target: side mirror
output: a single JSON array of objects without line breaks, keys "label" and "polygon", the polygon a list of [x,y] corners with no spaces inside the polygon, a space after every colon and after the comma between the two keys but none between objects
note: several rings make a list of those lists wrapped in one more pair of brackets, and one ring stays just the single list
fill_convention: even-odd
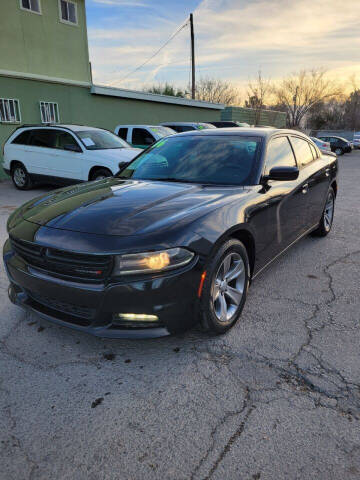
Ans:
[{"label": "side mirror", "polygon": [[278,167],[274,167],[270,170],[269,174],[266,178],[266,180],[288,181],[296,180],[298,178],[299,174],[299,170],[297,167],[287,166],[280,166]]},{"label": "side mirror", "polygon": [[119,172],[123,170],[128,166],[130,162],[122,161],[123,162],[119,162],[118,166],[119,168]]},{"label": "side mirror", "polygon": [[63,146],[64,150],[75,152],[82,152],[81,148],[77,145],[73,144],[66,144]]}]

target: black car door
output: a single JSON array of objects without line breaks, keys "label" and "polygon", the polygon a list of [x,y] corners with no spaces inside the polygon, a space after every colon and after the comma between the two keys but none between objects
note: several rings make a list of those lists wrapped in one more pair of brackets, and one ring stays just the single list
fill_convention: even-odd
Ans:
[{"label": "black car door", "polygon": [[[257,215],[256,224],[256,229],[260,232],[259,236],[256,240],[259,247],[257,260],[260,265],[265,265],[301,235],[306,229],[305,210],[306,206],[306,196],[303,192],[302,187],[303,180],[301,178],[297,180],[287,181],[281,181],[269,180],[263,190],[264,199],[261,203],[262,209]],[[276,166],[297,166],[296,161],[291,145],[287,136],[282,135],[271,139],[266,149],[264,169],[263,174],[268,175],[271,169]]]},{"label": "black car door", "polygon": [[306,228],[308,229],[314,226],[319,222],[324,206],[325,200],[330,183],[330,168],[328,160],[324,157],[303,137],[291,136],[290,138],[295,154],[300,171],[300,176],[303,180],[303,192],[306,193],[306,203],[305,212]]}]

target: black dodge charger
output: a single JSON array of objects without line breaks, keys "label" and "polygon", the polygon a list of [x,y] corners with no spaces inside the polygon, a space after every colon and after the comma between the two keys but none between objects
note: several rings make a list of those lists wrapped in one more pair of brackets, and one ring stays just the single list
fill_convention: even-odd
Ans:
[{"label": "black dodge charger", "polygon": [[46,194],[25,204],[11,215],[7,225],[9,237],[4,246],[4,262],[10,282],[9,295],[11,301],[53,322],[104,337],[152,337],[181,332],[199,322],[206,331],[223,334],[236,323],[244,306],[250,281],[291,245],[308,233],[324,236],[328,234],[332,225],[337,187],[337,159],[332,156],[322,155],[313,142],[303,134],[290,130],[234,128],[230,129],[194,131],[162,139],[122,168],[115,177],[68,187]]}]

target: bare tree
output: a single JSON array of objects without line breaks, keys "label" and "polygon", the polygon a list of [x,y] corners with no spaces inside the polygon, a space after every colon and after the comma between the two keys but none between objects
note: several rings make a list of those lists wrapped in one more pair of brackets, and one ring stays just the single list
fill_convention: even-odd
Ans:
[{"label": "bare tree", "polygon": [[283,79],[273,90],[277,103],[285,108],[287,112],[289,127],[293,128],[300,126],[304,118],[313,107],[317,104],[338,97],[341,93],[340,88],[331,80],[327,78],[325,70],[321,69],[314,69],[312,70],[303,70],[288,77]]},{"label": "bare tree", "polygon": [[219,79],[207,77],[203,77],[198,80],[196,84],[195,95],[196,99],[209,102],[216,103],[221,103],[227,105],[240,104],[240,94],[238,89],[234,85],[229,82]]},{"label": "bare tree", "polygon": [[248,86],[247,94],[247,98],[245,101],[245,107],[252,108],[255,112],[255,125],[259,125],[260,121],[261,111],[263,110],[271,92],[272,87],[269,79],[264,79],[260,70],[257,77],[254,81],[249,81]]},{"label": "bare tree", "polygon": [[149,93],[159,94],[164,95],[180,97],[186,97],[187,93],[186,90],[184,90],[180,89],[173,85],[167,82],[164,84],[160,83],[152,85],[152,86],[145,87],[143,91]]}]

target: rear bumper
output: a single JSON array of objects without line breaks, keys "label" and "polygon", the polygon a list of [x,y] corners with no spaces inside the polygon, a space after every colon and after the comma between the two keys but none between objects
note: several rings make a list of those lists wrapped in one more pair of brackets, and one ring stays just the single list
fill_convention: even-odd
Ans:
[{"label": "rear bumper", "polygon": [[[12,251],[10,242],[6,241],[4,248],[4,264],[10,281],[9,298],[15,304],[39,315],[48,321],[101,337],[116,338],[151,338],[184,332],[197,323],[197,298],[196,294],[201,272],[197,266],[197,259],[180,271],[175,271],[163,276],[142,277],[136,280],[104,284],[93,284],[69,282],[38,271],[28,265]],[[141,314],[157,316],[158,320],[150,322],[123,321],[117,314]]]}]

